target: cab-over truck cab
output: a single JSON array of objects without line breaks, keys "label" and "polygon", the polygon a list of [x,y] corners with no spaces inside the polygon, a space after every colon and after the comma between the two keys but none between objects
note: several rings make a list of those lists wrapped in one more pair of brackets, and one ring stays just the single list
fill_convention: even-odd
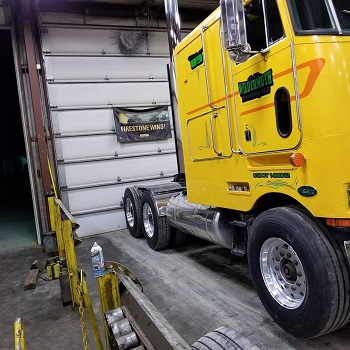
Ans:
[{"label": "cab-over truck cab", "polygon": [[175,189],[167,196],[153,189],[141,188],[126,193],[126,218],[132,219],[134,234],[144,235],[153,249],[164,248],[171,240],[170,227],[198,236],[230,249],[234,254],[247,255],[253,281],[262,302],[273,319],[284,329],[295,336],[314,337],[333,331],[348,323],[350,316],[349,244],[350,238],[350,2],[341,0],[221,0],[219,8],[180,43],[175,50],[175,60],[178,106],[186,176],[186,190]]}]

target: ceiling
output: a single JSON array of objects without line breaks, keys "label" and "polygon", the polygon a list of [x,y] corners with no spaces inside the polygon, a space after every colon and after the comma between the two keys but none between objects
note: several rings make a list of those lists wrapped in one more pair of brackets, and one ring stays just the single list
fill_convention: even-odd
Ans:
[{"label": "ceiling", "polygon": [[[146,16],[150,15],[157,18],[161,19],[165,17],[164,0],[49,0],[40,0],[40,7],[42,11],[67,12],[75,12],[95,15],[132,17],[136,15],[139,16]],[[219,0],[178,0],[178,4],[181,21],[201,21],[219,6]]]}]

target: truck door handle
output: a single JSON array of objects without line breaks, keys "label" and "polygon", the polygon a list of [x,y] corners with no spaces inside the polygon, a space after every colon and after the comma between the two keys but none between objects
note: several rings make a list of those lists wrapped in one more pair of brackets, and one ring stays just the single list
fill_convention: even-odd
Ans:
[{"label": "truck door handle", "polygon": [[250,142],[252,140],[251,131],[249,130],[245,130],[245,140],[246,142]]},{"label": "truck door handle", "polygon": [[214,113],[210,118],[211,131],[212,135],[213,149],[213,150],[219,157],[222,156],[222,152],[218,152],[216,149],[215,137],[214,126],[214,122],[213,120],[218,117],[218,114],[216,113]]}]

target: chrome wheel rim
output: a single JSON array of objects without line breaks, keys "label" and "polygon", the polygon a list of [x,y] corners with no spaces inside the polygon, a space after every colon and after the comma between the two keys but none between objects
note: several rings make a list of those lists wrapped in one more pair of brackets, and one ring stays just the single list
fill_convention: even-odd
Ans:
[{"label": "chrome wheel rim", "polygon": [[134,209],[133,205],[130,199],[128,198],[126,198],[125,204],[125,208],[126,218],[127,222],[130,227],[134,227],[135,222]]},{"label": "chrome wheel rim", "polygon": [[261,247],[260,256],[260,269],[266,286],[272,297],[282,306],[288,309],[296,309],[301,306],[305,299],[307,291],[307,286],[305,273],[301,262],[298,256],[292,247],[286,242],[279,238],[268,238]]},{"label": "chrome wheel rim", "polygon": [[143,208],[143,222],[146,234],[149,238],[152,238],[154,234],[154,219],[152,211],[150,206],[148,203],[144,203]]}]

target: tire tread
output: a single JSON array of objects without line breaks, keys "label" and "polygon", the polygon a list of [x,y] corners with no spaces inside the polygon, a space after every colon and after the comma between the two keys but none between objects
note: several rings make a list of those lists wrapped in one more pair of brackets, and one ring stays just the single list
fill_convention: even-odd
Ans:
[{"label": "tire tread", "polygon": [[[332,248],[338,258],[335,260],[331,259],[336,273],[336,276],[339,287],[338,292],[339,299],[338,310],[333,322],[330,326],[328,330],[326,330],[324,334],[332,332],[346,325],[350,320],[350,299],[349,295],[350,291],[350,281],[349,277],[350,273],[349,266],[346,255],[345,250],[341,245],[341,243],[333,239],[327,229],[319,219],[313,217],[311,213],[302,207],[296,206],[291,206],[292,209],[299,211],[315,222],[322,231],[325,237],[319,235],[321,240],[322,240],[328,248],[328,252]],[[327,240],[331,247],[328,247]],[[329,254],[330,258],[333,254]]]},{"label": "tire tread", "polygon": [[134,213],[134,217],[135,223],[133,228],[130,227],[126,220],[126,222],[129,232],[132,237],[137,238],[143,237],[142,223],[141,202],[141,198],[142,192],[135,187],[133,186],[134,187],[129,187],[125,189],[123,203],[124,203],[124,207],[125,219],[126,219],[126,215],[125,210],[126,206],[125,205],[126,198],[129,197],[132,201],[135,208],[134,209],[135,215]]},{"label": "tire tread", "polygon": [[254,350],[258,350],[259,348],[252,344],[249,340],[233,330],[227,327],[223,326],[213,331],[208,333],[204,336],[191,345],[191,350]]},{"label": "tire tread", "polygon": [[170,232],[170,227],[167,221],[167,219],[164,215],[164,217],[158,217],[158,241],[155,250],[158,250],[163,249],[169,246],[170,242],[171,235]]},{"label": "tire tread", "polygon": [[179,246],[183,244],[187,241],[188,237],[188,234],[174,228],[171,228],[171,234],[170,245],[171,247],[175,247]]},{"label": "tire tread", "polygon": [[[171,237],[170,226],[165,215],[160,217],[159,218],[158,213],[151,195],[148,191],[144,191],[141,197],[141,213],[144,204],[147,203],[150,207],[152,212],[154,223],[154,233],[152,237],[148,237],[146,233],[144,228],[143,219],[141,221],[142,231],[150,248],[154,250],[160,250],[165,248],[169,246]],[[141,216],[142,219],[142,213]]]}]

